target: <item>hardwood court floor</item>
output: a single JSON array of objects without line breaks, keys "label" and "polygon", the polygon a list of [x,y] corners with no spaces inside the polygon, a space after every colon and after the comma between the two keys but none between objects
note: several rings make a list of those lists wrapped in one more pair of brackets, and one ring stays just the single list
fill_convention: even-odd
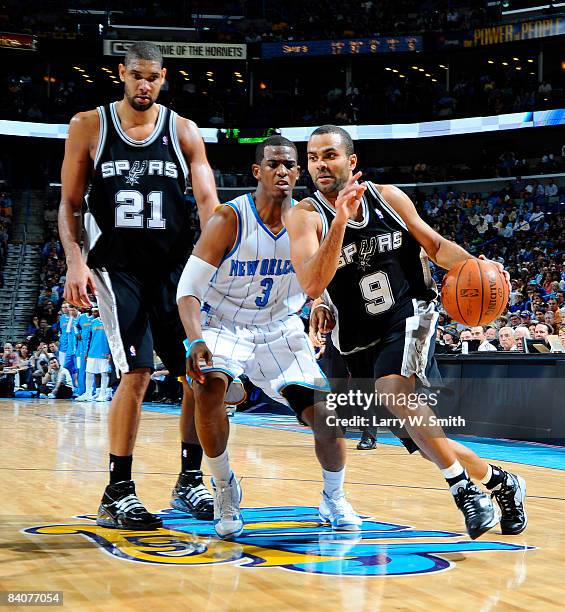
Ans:
[{"label": "hardwood court floor", "polygon": [[[435,467],[391,444],[381,444],[376,452],[354,451],[355,441],[348,441],[349,463],[346,481],[349,498],[359,512],[369,517],[360,536],[336,535],[316,521],[321,481],[314,457],[312,437],[288,418],[236,416],[230,446],[233,466],[243,485],[246,531],[235,543],[220,542],[211,536],[211,526],[170,510],[163,513],[166,528],[158,532],[126,532],[97,528],[92,519],[106,481],[106,404],[79,404],[66,401],[0,401],[0,590],[64,591],[64,607],[73,610],[432,610],[562,610],[565,569],[565,539],[564,450],[492,444],[484,447],[491,453],[536,466],[502,461],[500,465],[522,474],[528,481],[529,528],[519,537],[503,537],[495,530],[473,543],[462,532],[462,521]],[[167,509],[179,462],[178,415],[144,410],[134,462],[134,473],[139,495],[150,510]],[[540,465],[556,465],[562,469],[551,469]]]}]

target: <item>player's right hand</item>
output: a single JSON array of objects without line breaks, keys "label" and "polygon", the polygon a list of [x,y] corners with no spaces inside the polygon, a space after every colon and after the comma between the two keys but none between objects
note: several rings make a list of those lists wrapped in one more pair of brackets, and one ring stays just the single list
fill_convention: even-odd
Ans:
[{"label": "player's right hand", "polygon": [[88,295],[88,288],[95,295],[97,295],[97,288],[91,270],[82,261],[76,264],[68,266],[63,296],[65,300],[76,306],[87,308],[92,305]]},{"label": "player's right hand", "polygon": [[205,381],[205,374],[200,370],[204,363],[206,367],[210,367],[213,365],[212,358],[212,353],[204,342],[199,342],[194,344],[186,360],[186,365],[187,375],[193,379],[193,381],[203,384]]},{"label": "player's right hand", "polygon": [[361,203],[361,199],[367,187],[365,183],[359,185],[358,180],[362,174],[360,171],[350,177],[338,194],[335,204],[336,213],[335,218],[336,222],[345,224],[348,220],[356,217],[358,209]]}]

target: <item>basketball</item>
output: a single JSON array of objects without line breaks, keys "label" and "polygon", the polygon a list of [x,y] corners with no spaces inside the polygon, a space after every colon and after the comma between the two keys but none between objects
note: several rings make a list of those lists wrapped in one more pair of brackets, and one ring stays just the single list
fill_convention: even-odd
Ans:
[{"label": "basketball", "polygon": [[469,326],[477,326],[487,324],[494,320],[504,312],[509,298],[509,290],[504,276],[493,262],[471,258],[458,263],[449,270],[445,277],[442,285],[441,296],[442,303],[447,313],[452,319]]}]

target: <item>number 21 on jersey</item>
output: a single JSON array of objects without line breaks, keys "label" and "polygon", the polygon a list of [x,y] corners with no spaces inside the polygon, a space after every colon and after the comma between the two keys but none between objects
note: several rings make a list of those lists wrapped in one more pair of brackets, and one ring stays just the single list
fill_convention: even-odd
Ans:
[{"label": "number 21 on jersey", "polygon": [[[115,210],[115,226],[119,228],[144,228],[144,197],[141,192],[134,190],[120,190],[115,197],[115,201],[118,205]],[[147,196],[147,201],[151,208],[151,213],[147,221],[147,228],[152,229],[166,229],[166,220],[162,218],[163,206],[163,195],[161,191],[152,191]]]}]

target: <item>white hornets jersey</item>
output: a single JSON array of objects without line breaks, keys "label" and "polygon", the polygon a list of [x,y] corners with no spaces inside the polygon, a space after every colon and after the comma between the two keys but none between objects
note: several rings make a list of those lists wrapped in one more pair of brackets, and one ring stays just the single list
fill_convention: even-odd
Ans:
[{"label": "white hornets jersey", "polygon": [[236,241],[230,251],[223,259],[204,294],[202,302],[202,311],[213,315],[220,320],[230,321],[237,324],[262,326],[276,321],[284,320],[300,311],[306,300],[290,259],[290,243],[285,227],[275,236],[260,218],[251,194],[245,194],[227,203],[236,213],[238,222]]}]

